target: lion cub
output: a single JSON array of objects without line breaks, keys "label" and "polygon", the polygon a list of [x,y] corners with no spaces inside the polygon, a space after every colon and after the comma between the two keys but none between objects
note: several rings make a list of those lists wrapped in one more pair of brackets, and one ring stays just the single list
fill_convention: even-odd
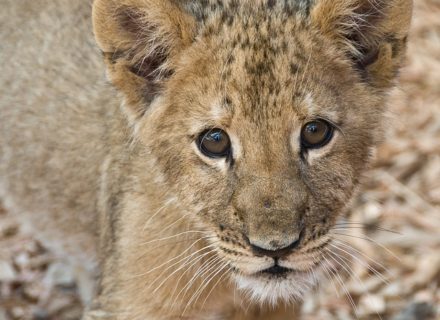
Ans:
[{"label": "lion cub", "polygon": [[[91,33],[89,1],[49,0],[8,1],[3,5],[0,58],[2,62],[0,120],[0,196],[10,213],[24,219],[41,239],[72,260],[99,274],[95,294],[84,315],[84,319],[295,319],[299,302],[325,264],[334,225],[340,219],[369,161],[371,151],[381,138],[386,99],[404,57],[413,1],[407,0],[96,0],[93,4],[93,28],[101,54],[94,47]],[[102,83],[103,55],[108,76],[115,89]]]}]

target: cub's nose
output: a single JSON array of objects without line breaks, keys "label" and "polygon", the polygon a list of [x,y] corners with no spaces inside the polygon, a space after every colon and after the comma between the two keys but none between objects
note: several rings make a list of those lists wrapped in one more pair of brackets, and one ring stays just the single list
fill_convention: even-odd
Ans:
[{"label": "cub's nose", "polygon": [[[253,253],[258,256],[266,256],[274,258],[281,258],[286,256],[293,252],[301,243],[303,232],[302,232],[292,240],[289,244],[285,245],[277,245],[274,241],[270,242],[270,245],[266,245],[266,244],[258,240],[248,239],[248,241]],[[270,249],[267,248],[270,247]]]}]

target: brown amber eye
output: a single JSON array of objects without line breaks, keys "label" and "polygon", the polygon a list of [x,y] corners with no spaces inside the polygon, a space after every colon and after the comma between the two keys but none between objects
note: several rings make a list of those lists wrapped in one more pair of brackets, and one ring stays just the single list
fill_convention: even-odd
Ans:
[{"label": "brown amber eye", "polygon": [[333,136],[333,126],[327,122],[323,120],[316,120],[306,124],[303,128],[301,134],[301,143],[304,148],[311,149],[321,148],[330,142]]},{"label": "brown amber eye", "polygon": [[215,128],[204,132],[199,136],[198,143],[199,148],[202,153],[207,156],[213,158],[217,158],[229,156],[231,148],[231,144],[230,139],[226,132],[220,129]]}]

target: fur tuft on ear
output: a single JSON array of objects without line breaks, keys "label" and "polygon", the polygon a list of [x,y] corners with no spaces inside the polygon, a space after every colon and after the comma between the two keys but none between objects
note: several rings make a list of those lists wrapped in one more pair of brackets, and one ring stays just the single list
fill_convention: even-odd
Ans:
[{"label": "fur tuft on ear", "polygon": [[154,98],[159,94],[164,83],[172,74],[175,66],[173,62],[180,51],[192,43],[195,32],[195,21],[172,0],[95,0],[93,6],[93,21],[96,40],[103,53],[107,67],[109,77],[113,84],[124,94],[128,112],[131,118],[138,119],[143,115]]},{"label": "fur tuft on ear", "polygon": [[317,0],[311,12],[312,23],[325,35],[340,44],[353,61],[356,67],[369,83],[379,88],[387,88],[391,86],[404,57],[409,29],[412,16],[413,0]]}]

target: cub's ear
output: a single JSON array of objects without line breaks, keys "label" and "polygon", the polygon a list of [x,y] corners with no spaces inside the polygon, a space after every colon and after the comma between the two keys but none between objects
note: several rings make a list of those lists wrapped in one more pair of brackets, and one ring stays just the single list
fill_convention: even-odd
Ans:
[{"label": "cub's ear", "polygon": [[311,22],[320,29],[322,33],[339,43],[353,61],[357,68],[369,83],[378,88],[387,88],[391,86],[405,55],[407,38],[411,21],[413,0],[317,0],[311,11]]},{"label": "cub's ear", "polygon": [[126,106],[130,118],[136,120],[143,115],[152,101],[160,92],[165,82],[174,72],[176,58],[181,51],[192,43],[195,33],[195,20],[181,9],[175,0],[95,0],[93,6],[93,20],[95,36],[98,44],[103,52],[108,71],[108,75],[113,84],[124,94]]}]

